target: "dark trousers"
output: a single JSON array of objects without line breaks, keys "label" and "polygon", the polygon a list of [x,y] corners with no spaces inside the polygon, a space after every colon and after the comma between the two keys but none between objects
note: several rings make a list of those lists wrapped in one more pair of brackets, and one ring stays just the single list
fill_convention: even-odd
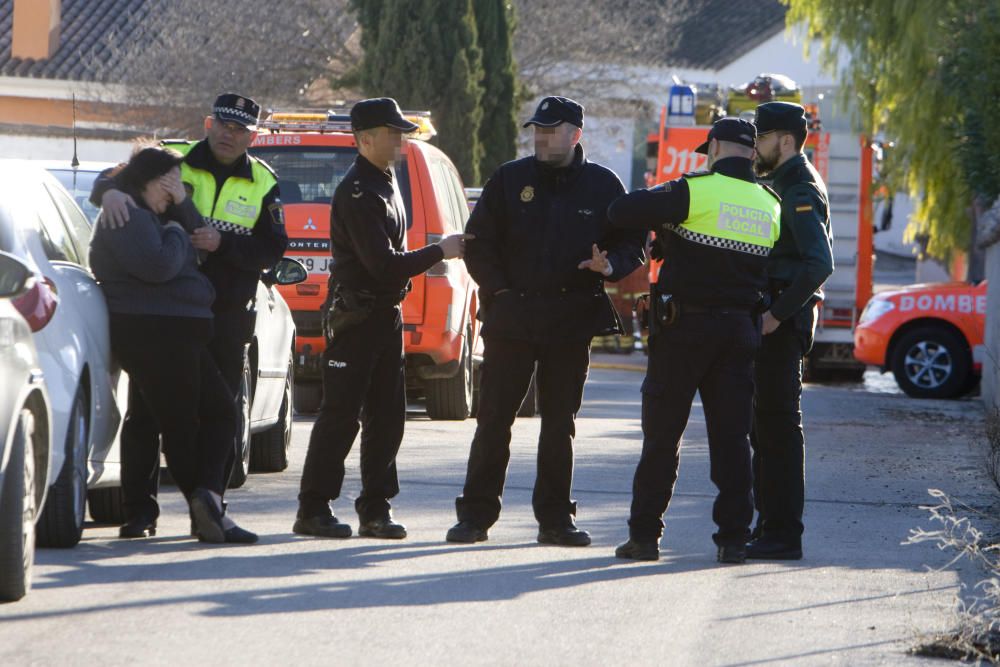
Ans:
[{"label": "dark trousers", "polygon": [[580,408],[589,367],[590,341],[538,344],[503,338],[486,338],[481,374],[480,396],[476,430],[472,443],[463,493],[456,501],[458,519],[489,529],[498,519],[510,452],[511,426],[530,385],[532,373],[536,371],[536,377],[541,423],[537,456],[537,473],[532,500],[536,520],[544,527],[557,527],[571,523],[576,512],[576,504],[571,498],[573,467],[573,438],[575,434],[575,418]]},{"label": "dark trousers", "polygon": [[[130,397],[142,402],[156,432],[162,434],[162,444],[168,467],[180,490],[187,496],[196,488],[203,487],[220,494],[224,491],[226,479],[225,463],[235,427],[235,419],[233,398],[208,350],[212,321],[182,318],[138,317],[111,315],[112,351],[124,370],[130,375]],[[123,437],[123,468],[139,482],[139,472],[134,466],[135,454]],[[151,506],[127,498],[126,511],[135,516]],[[150,519],[159,515],[153,496],[151,509]]]},{"label": "dark trousers", "polygon": [[389,517],[390,501],[399,491],[395,460],[403,436],[406,406],[401,312],[399,307],[375,309],[365,321],[337,335],[323,352],[323,400],[311,434],[301,482],[299,498],[299,517],[330,516],[329,503],[340,495],[345,474],[345,461],[360,428],[362,490],[354,505],[362,523]]},{"label": "dark trousers", "polygon": [[682,314],[676,323],[651,337],[647,375],[642,386],[642,427],[644,437],[641,456],[634,476],[629,535],[637,541],[656,541],[662,536],[664,524],[662,518],[668,506],[678,474],[680,445],[696,391],[700,394],[706,421],[712,481],[719,491],[713,507],[713,518],[719,530],[712,536],[718,545],[744,544],[749,536],[749,526],[753,516],[750,448],[748,435],[751,427],[753,387],[752,367],[754,354],[760,342],[760,319],[746,314]]},{"label": "dark trousers", "polygon": [[[159,484],[160,458],[160,431],[140,392],[132,390],[130,385],[129,404],[121,435],[122,465],[122,481],[125,515],[130,518],[141,515],[154,517],[159,514],[157,499]],[[231,396],[235,397],[239,395],[246,348],[253,334],[255,312],[251,311],[231,311],[216,314],[207,348]],[[234,401],[232,446],[228,448],[224,467],[227,483],[236,459],[237,449],[236,409]]]},{"label": "dark trousers", "polygon": [[758,512],[758,529],[760,534],[796,544],[800,543],[803,531],[804,487],[804,439],[801,408],[802,378],[802,360],[812,346],[817,307],[813,306],[804,309],[784,322],[772,333],[764,337],[755,362],[754,422],[751,437],[753,452],[755,506]]}]

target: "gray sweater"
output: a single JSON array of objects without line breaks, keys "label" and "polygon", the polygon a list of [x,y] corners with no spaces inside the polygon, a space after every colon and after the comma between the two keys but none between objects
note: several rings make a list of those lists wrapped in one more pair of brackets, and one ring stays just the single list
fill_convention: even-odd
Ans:
[{"label": "gray sweater", "polygon": [[184,227],[165,226],[157,215],[144,208],[129,207],[129,221],[121,228],[111,228],[98,221],[95,225],[90,247],[90,260],[92,271],[103,289],[110,313],[203,318],[211,318],[215,291],[209,280],[198,268],[198,256],[188,237],[188,233],[205,222],[188,198],[181,205],[172,207],[165,218],[175,220]]}]

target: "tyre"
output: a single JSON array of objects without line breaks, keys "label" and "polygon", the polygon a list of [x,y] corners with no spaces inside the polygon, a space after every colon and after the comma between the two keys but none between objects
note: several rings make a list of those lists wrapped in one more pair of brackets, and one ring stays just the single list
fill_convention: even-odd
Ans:
[{"label": "tyre", "polygon": [[891,364],[892,371],[899,386],[909,396],[919,398],[953,398],[961,395],[968,389],[972,372],[972,360],[968,345],[962,337],[947,328],[932,325],[919,327],[905,333],[896,343],[893,348]]},{"label": "tyre", "polygon": [[426,411],[431,420],[465,420],[472,413],[474,373],[471,347],[472,337],[471,327],[468,327],[462,350],[459,373],[450,378],[428,379],[425,384]]},{"label": "tyre", "polygon": [[288,465],[288,449],[291,441],[292,423],[292,406],[294,401],[293,376],[293,365],[294,359],[290,357],[286,377],[283,398],[279,411],[277,422],[266,431],[252,436],[250,454],[250,469],[255,472],[279,472],[285,470]]},{"label": "tyre", "polygon": [[315,414],[319,411],[322,399],[322,386],[321,382],[303,382],[297,383],[293,394],[294,402],[293,404],[295,412],[303,415],[310,415]]},{"label": "tyre", "polygon": [[54,548],[70,548],[76,545],[81,537],[85,518],[89,421],[89,412],[83,385],[77,389],[70,413],[65,446],[65,460],[55,482],[50,487],[37,528],[38,546]]},{"label": "tyre", "polygon": [[517,417],[534,417],[538,412],[538,406],[537,385],[536,374],[533,373],[529,387],[521,406],[517,413]]},{"label": "tyre", "polygon": [[34,556],[36,507],[34,439],[34,423],[32,414],[27,410],[22,410],[14,433],[8,465],[0,495],[0,601],[17,601],[30,590]]},{"label": "tyre", "polygon": [[94,489],[87,492],[87,503],[91,517],[96,523],[118,525],[126,521],[124,510],[124,498],[121,486]]},{"label": "tyre", "polygon": [[248,477],[251,445],[250,422],[251,395],[252,387],[251,368],[249,360],[245,360],[239,395],[237,399],[237,408],[236,455],[228,483],[228,488],[239,488],[244,485]]}]

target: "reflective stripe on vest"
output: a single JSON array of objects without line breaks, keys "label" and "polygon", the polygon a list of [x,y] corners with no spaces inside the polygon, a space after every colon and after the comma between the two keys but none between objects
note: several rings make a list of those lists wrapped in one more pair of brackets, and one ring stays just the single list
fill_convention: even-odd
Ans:
[{"label": "reflective stripe on vest", "polygon": [[758,255],[768,256],[780,233],[780,202],[760,185],[715,173],[711,175],[685,179],[689,187],[690,202],[688,219],[680,225],[672,226],[671,230],[679,236],[693,242]]},{"label": "reflective stripe on vest", "polygon": [[[215,196],[216,184],[215,176],[209,171],[192,167],[186,162],[181,163],[181,180],[193,188],[191,196],[196,208],[214,228],[242,235],[250,235],[261,212],[264,198],[277,182],[272,173],[251,156],[251,172],[254,180],[232,176],[227,178],[218,197]],[[183,143],[165,143],[165,146],[186,155],[194,146],[195,142]]]}]

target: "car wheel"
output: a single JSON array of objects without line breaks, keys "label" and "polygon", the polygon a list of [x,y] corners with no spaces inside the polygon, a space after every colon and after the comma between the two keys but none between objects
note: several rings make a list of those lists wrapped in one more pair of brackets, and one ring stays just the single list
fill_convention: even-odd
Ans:
[{"label": "car wheel", "polygon": [[77,389],[70,414],[65,445],[65,457],[63,465],[54,483],[50,487],[37,528],[38,545],[42,547],[59,548],[69,548],[75,546],[81,538],[85,515],[86,497],[89,414],[83,386]]},{"label": "car wheel", "polygon": [[296,384],[293,396],[294,400],[294,409],[296,413],[306,415],[316,414],[319,411],[322,399],[322,382],[308,382],[304,381]]},{"label": "car wheel", "polygon": [[291,442],[292,424],[292,407],[294,399],[293,367],[294,359],[290,357],[288,363],[283,399],[279,410],[278,421],[266,431],[252,436],[251,447],[250,469],[255,472],[279,472],[285,470],[288,465],[288,450]]},{"label": "car wheel", "polygon": [[466,338],[462,350],[459,371],[454,377],[426,380],[425,386],[427,415],[434,420],[463,420],[469,417],[472,411],[474,375],[471,345],[472,341],[471,324],[467,329]]},{"label": "car wheel", "polygon": [[21,410],[13,439],[9,444],[10,456],[3,487],[0,491],[0,601],[17,601],[30,590],[34,556],[36,505],[34,439],[34,416],[27,410]]},{"label": "car wheel", "polygon": [[896,380],[902,390],[909,396],[919,398],[951,398],[959,396],[967,390],[972,369],[972,361],[968,346],[960,336],[941,326],[922,326],[907,332],[898,340],[893,349],[891,367]]},{"label": "car wheel", "polygon": [[528,390],[522,403],[517,413],[517,417],[534,417],[538,412],[537,379],[536,380],[537,373],[533,373]]},{"label": "car wheel", "polygon": [[90,489],[87,494],[87,503],[91,517],[96,523],[117,525],[126,522],[123,491],[121,486]]},{"label": "car wheel", "polygon": [[229,479],[228,488],[239,488],[244,485],[248,477],[249,469],[251,438],[250,431],[250,411],[252,399],[251,393],[252,389],[251,367],[249,360],[245,360],[239,395],[237,399],[237,415],[238,419],[236,435],[236,458]]}]

